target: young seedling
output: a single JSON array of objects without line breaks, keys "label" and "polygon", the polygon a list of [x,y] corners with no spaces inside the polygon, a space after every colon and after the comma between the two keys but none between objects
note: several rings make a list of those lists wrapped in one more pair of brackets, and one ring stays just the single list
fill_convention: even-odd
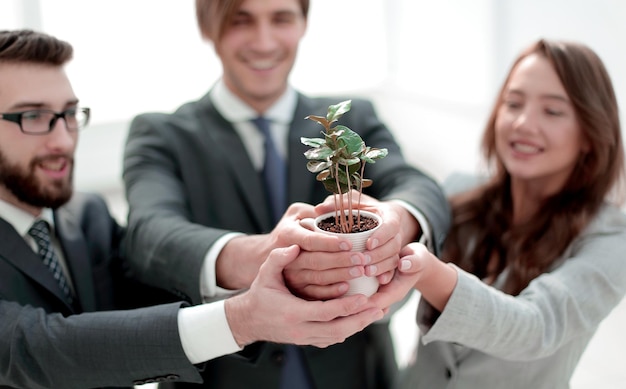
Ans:
[{"label": "young seedling", "polygon": [[[333,126],[343,115],[351,109],[351,100],[347,100],[334,105],[329,106],[326,117],[310,115],[305,118],[316,122],[324,127],[323,138],[300,138],[303,144],[312,147],[303,154],[308,159],[307,168],[310,172],[317,174],[316,180],[322,182],[326,190],[334,194],[335,204],[335,223],[340,226],[340,231],[346,233],[352,232],[355,225],[355,221],[352,216],[354,207],[352,197],[353,189],[358,190],[356,226],[360,225],[360,211],[359,206],[363,189],[372,185],[373,180],[364,178],[364,170],[366,163],[373,163],[387,155],[387,149],[369,148],[358,134],[346,126],[337,124]],[[342,195],[348,193],[347,202]]]}]

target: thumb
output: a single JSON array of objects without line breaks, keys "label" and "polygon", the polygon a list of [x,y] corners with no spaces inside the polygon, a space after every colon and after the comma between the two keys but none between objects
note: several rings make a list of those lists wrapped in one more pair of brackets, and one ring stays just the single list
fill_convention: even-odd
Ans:
[{"label": "thumb", "polygon": [[314,231],[315,229],[315,225],[314,227],[315,222],[313,218],[305,218],[300,220],[300,225],[305,228],[309,230]]},{"label": "thumb", "polygon": [[277,248],[272,250],[269,255],[266,261],[264,262],[259,271],[261,273],[265,273],[269,275],[282,275],[282,272],[287,265],[297,258],[301,248],[297,245],[293,245],[283,248]]}]

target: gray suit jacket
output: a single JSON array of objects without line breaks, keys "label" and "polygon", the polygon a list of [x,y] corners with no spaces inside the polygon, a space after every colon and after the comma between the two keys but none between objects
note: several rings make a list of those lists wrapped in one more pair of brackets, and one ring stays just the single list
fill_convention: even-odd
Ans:
[{"label": "gray suit jacket", "polygon": [[477,389],[501,388],[514,389],[563,389],[569,387],[569,381],[582,354],[601,322],[621,300],[626,293],[626,215],[617,208],[606,205],[582,234],[573,241],[550,271],[536,278],[515,298],[485,284],[474,276],[460,270],[457,285],[443,313],[436,312],[426,301],[420,301],[417,318],[422,334],[415,361],[403,371],[400,388],[450,388]]},{"label": "gray suit jacket", "polygon": [[[199,273],[205,254],[218,238],[231,231],[254,234],[270,232],[273,226],[260,176],[254,169],[241,140],[231,124],[216,111],[207,94],[201,100],[184,105],[172,114],[153,113],[140,115],[132,122],[127,141],[124,160],[124,179],[129,207],[129,246],[132,253],[142,253],[141,262],[134,264],[145,282],[163,286],[193,303],[200,303]],[[376,115],[370,102],[353,99],[351,112],[340,121],[359,133],[370,147],[387,147],[390,156],[367,166],[365,174],[375,182],[367,193],[379,199],[394,198],[404,200],[418,208],[428,219],[438,240],[442,240],[449,223],[449,211],[443,193],[432,179],[406,163],[395,140]],[[308,347],[303,349],[318,388],[388,388],[396,369],[390,337],[386,324],[372,326],[341,344],[324,349]],[[325,115],[329,105],[343,100],[339,98],[309,98],[300,94],[288,140],[288,202],[320,203],[328,194],[312,173],[306,170],[306,160],[303,154],[308,148],[300,143],[300,137],[319,137],[322,129],[318,124],[303,118],[310,114]],[[283,346],[268,344],[253,353],[254,358],[246,359],[240,354],[221,358],[207,364],[207,386],[218,388],[276,388],[279,376]]]},{"label": "gray suit jacket", "polygon": [[119,252],[123,232],[110,215],[104,202],[100,197],[76,193],[69,203],[54,212],[55,229],[71,274],[78,301],[73,307],[65,303],[58,285],[40,259],[9,223],[0,217],[0,367],[0,388],[89,388],[107,386],[129,387],[139,382],[183,379],[197,383],[201,379],[196,368],[189,363],[181,347],[177,319],[180,303],[173,303],[152,308],[103,312],[108,310],[150,303],[155,289],[144,287],[125,277],[126,271]]}]

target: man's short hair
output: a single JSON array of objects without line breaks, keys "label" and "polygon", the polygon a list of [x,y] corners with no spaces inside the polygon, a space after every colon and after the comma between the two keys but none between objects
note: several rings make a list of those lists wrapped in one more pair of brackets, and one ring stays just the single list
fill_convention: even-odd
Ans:
[{"label": "man's short hair", "polygon": [[22,62],[44,64],[60,66],[72,59],[73,53],[73,48],[69,43],[58,39],[47,34],[26,29],[20,30],[4,30],[0,31],[0,63],[5,62],[17,63]]},{"label": "man's short hair", "polygon": [[[215,42],[221,38],[229,22],[236,14],[244,0],[196,0],[196,14],[198,26],[203,37],[210,39]],[[305,19],[308,17],[309,6],[310,0],[299,0],[301,7],[302,13]]]}]

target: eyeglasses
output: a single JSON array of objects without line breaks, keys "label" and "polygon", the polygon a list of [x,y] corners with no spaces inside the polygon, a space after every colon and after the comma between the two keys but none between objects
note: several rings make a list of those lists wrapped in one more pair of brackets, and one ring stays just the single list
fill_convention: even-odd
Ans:
[{"label": "eyeglasses", "polygon": [[43,135],[52,131],[59,118],[63,118],[65,122],[67,130],[74,131],[81,129],[87,125],[90,115],[90,108],[80,108],[74,107],[61,112],[55,112],[51,110],[33,110],[11,113],[0,113],[0,119],[16,123],[19,125],[21,131],[26,134],[39,135]]}]

